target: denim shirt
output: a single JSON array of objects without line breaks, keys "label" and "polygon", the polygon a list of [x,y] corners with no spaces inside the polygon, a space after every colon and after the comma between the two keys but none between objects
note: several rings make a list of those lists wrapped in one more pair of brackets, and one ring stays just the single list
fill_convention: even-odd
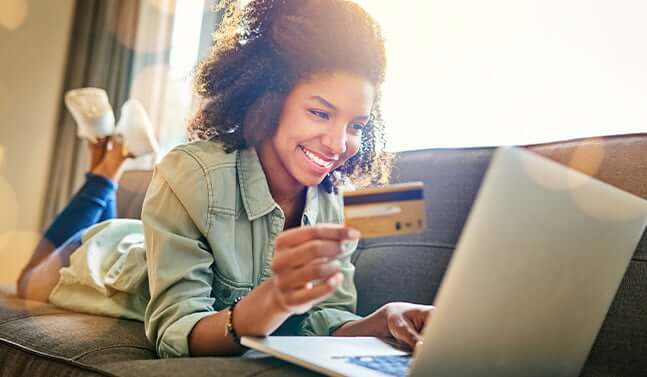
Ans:
[{"label": "denim shirt", "polygon": [[[141,221],[118,219],[95,225],[83,236],[83,245],[72,255],[71,266],[61,270],[61,279],[49,299],[56,304],[76,310],[143,320],[147,337],[154,344],[159,357],[189,356],[188,336],[199,320],[227,307],[238,297],[245,295],[270,276],[275,237],[284,229],[285,215],[272,197],[258,156],[253,148],[226,153],[219,143],[199,141],[177,147],[167,154],[156,167],[144,201]],[[349,255],[342,260],[343,284],[326,300],[316,305],[305,315],[292,317],[278,330],[291,335],[329,335],[345,322],[361,318],[355,314],[357,295],[353,280],[354,269]],[[316,186],[307,188],[305,209],[301,221],[302,226],[320,223],[342,223],[341,198]],[[88,291],[87,286],[78,288],[81,274],[95,287],[83,296],[78,292]],[[110,257],[110,252],[97,252],[103,248],[120,250]],[[137,244],[137,234],[142,239]]]}]

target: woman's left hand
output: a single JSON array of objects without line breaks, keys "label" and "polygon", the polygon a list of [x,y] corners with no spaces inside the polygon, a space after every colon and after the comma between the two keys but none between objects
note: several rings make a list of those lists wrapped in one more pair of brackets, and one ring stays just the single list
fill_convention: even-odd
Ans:
[{"label": "woman's left hand", "polygon": [[359,336],[392,337],[408,346],[413,350],[422,339],[421,335],[425,325],[430,318],[435,308],[429,305],[423,305],[400,302],[393,302],[384,305],[371,314],[364,318],[357,320],[347,322],[333,333],[334,336]]},{"label": "woman's left hand", "polygon": [[413,350],[422,338],[422,332],[425,325],[430,318],[435,309],[433,306],[399,302],[389,303],[379,309],[382,313],[388,333],[396,339],[405,343]]}]

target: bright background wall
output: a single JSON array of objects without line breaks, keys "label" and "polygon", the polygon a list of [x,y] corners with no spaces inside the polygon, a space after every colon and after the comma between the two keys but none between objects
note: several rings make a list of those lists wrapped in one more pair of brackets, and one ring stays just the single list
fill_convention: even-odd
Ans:
[{"label": "bright background wall", "polygon": [[382,23],[387,39],[389,68],[384,89],[386,118],[390,126],[388,140],[391,150],[402,150],[441,146],[466,146],[532,143],[587,136],[647,131],[647,2],[643,0],[487,0],[413,0],[401,1],[357,0]]},{"label": "bright background wall", "polygon": [[40,223],[54,140],[61,102],[64,72],[74,8],[74,0],[0,0],[0,226],[0,282],[13,282],[41,235]]}]

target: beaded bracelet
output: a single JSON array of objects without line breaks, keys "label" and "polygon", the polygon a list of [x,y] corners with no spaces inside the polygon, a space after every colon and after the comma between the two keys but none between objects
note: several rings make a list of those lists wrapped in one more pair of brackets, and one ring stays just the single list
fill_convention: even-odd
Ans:
[{"label": "beaded bracelet", "polygon": [[241,301],[243,297],[239,297],[234,300],[232,304],[229,308],[229,313],[225,331],[225,335],[228,336],[232,337],[235,343],[239,345],[240,345],[240,336],[236,333],[233,322],[233,312],[236,305]]}]

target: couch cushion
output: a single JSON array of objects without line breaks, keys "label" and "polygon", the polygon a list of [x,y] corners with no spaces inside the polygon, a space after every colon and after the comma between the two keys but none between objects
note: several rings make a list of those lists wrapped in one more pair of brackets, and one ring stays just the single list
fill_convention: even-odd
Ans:
[{"label": "couch cushion", "polygon": [[592,138],[578,139],[574,140],[532,145],[527,147],[542,155],[629,192],[643,198],[647,198],[647,133],[639,134],[620,135]]},{"label": "couch cushion", "polygon": [[632,260],[627,270],[595,342],[581,376],[646,376],[647,370],[647,261]]},{"label": "couch cushion", "polygon": [[[355,258],[358,293],[358,312],[368,314],[386,302],[403,300],[427,304],[432,303],[470,210],[495,148],[469,148],[465,149],[433,149],[400,153],[393,172],[393,182],[425,181],[425,196],[428,224],[426,231],[416,235],[361,240]],[[644,233],[603,325],[583,372],[583,376],[614,375],[632,375],[647,370],[647,314],[647,233]],[[647,197],[647,134],[593,138],[527,146],[533,151],[641,197]]]},{"label": "couch cushion", "polygon": [[49,304],[20,299],[15,296],[12,288],[2,287],[0,294],[0,346],[9,352],[2,355],[12,355],[12,367],[15,375],[37,375],[27,371],[57,370],[57,373],[48,373],[39,375],[61,375],[63,370],[100,372],[98,370],[85,368],[106,361],[154,359],[155,354],[144,334],[142,324],[137,322],[68,312]]},{"label": "couch cushion", "polygon": [[137,377],[144,376],[167,377],[189,376],[202,377],[208,376],[227,377],[290,377],[294,376],[313,377],[322,375],[271,357],[255,358],[223,357],[200,357],[198,358],[187,358],[117,362],[101,365],[101,369],[122,377]]},{"label": "couch cushion", "polygon": [[[444,273],[448,259],[436,259],[434,245],[453,250],[458,240],[495,148],[466,148],[462,149],[433,149],[405,152],[401,153],[395,163],[392,176],[392,182],[421,181],[425,182],[425,197],[428,225],[426,230],[420,234],[362,240],[354,259],[357,266],[356,281],[359,292],[359,312],[366,313],[391,300],[412,297],[430,299],[418,302],[429,303],[433,301],[437,287],[435,283],[438,273]],[[647,141],[647,134],[582,139],[527,146],[533,151],[641,197],[647,198]],[[396,285],[385,295],[380,294],[388,290],[379,288],[378,276],[386,282],[393,282],[400,278],[405,270],[417,277],[426,272],[430,279],[420,281],[415,287],[421,292],[412,293],[409,285]],[[434,261],[433,271],[428,270],[429,264],[421,260],[422,253],[405,257],[412,245],[420,247],[426,244],[428,258]],[[647,237],[644,236],[634,255],[634,260],[647,260]],[[389,247],[393,252],[368,253],[363,250],[384,250]],[[445,261],[443,265],[434,264]],[[361,271],[366,267],[370,268],[366,271]]]},{"label": "couch cushion", "polygon": [[[418,303],[432,303],[454,249],[455,248],[426,242],[396,243],[365,245],[354,256],[354,263],[356,267],[356,274],[355,278],[358,290],[361,294],[357,310],[359,315],[367,315],[385,303],[395,301],[402,301]],[[416,263],[402,263],[401,260],[414,261]]]},{"label": "couch cushion", "polygon": [[21,345],[10,343],[0,339],[0,375],[5,376],[50,376],[87,377],[110,376],[110,375],[91,367],[73,363],[53,357],[43,353],[39,353],[28,349]]},{"label": "couch cushion", "polygon": [[173,377],[214,375],[223,376],[310,376],[318,375],[297,366],[268,357],[260,358],[217,357],[158,360],[144,333],[144,328],[141,322],[75,313],[60,309],[50,304],[18,299],[15,295],[12,287],[0,287],[0,362],[2,375],[19,376],[165,376]]},{"label": "couch cushion", "polygon": [[419,234],[361,240],[354,258],[354,262],[357,268],[355,281],[358,288],[358,311],[363,314],[370,313],[386,302],[410,300],[417,303],[430,304],[432,303],[473,203],[495,148],[469,148],[467,149],[435,149],[405,152],[400,155],[395,164],[392,177],[392,182],[421,181],[425,182],[424,193],[427,218],[427,229]]}]

